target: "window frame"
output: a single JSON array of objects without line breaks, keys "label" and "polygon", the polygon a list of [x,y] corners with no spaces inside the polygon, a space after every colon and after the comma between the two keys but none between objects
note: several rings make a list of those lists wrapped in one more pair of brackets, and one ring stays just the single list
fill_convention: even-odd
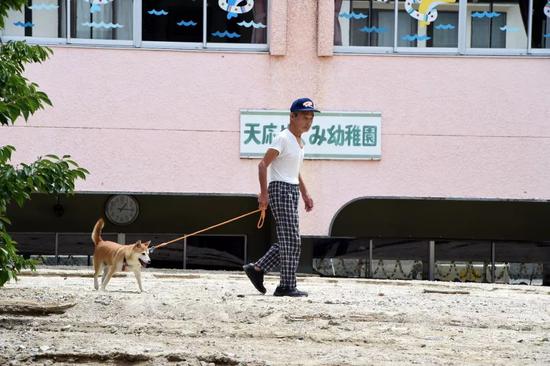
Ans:
[{"label": "window frame", "polygon": [[273,0],[267,0],[268,18],[266,44],[246,44],[207,42],[207,0],[203,0],[203,42],[176,42],[154,41],[144,41],[142,38],[142,14],[143,4],[142,0],[133,0],[133,12],[132,17],[133,25],[132,40],[115,40],[97,39],[71,38],[71,0],[63,0],[67,9],[66,24],[66,37],[60,38],[16,36],[11,36],[5,35],[3,30],[0,30],[0,39],[3,41],[25,41],[30,44],[57,45],[94,46],[120,48],[168,49],[179,50],[222,51],[269,52],[271,25],[269,17],[270,2]]},{"label": "window frame", "polygon": [[458,35],[458,47],[449,48],[437,47],[406,47],[398,46],[398,24],[399,4],[398,0],[394,0],[394,47],[360,46],[333,46],[333,50],[335,54],[367,54],[420,55],[440,55],[463,56],[550,56],[550,48],[533,49],[531,46],[532,42],[533,0],[529,0],[529,19],[527,33],[527,44],[525,48],[475,48],[467,47],[467,41],[466,37],[467,33],[468,5],[467,0],[459,0],[458,25],[459,30]]}]

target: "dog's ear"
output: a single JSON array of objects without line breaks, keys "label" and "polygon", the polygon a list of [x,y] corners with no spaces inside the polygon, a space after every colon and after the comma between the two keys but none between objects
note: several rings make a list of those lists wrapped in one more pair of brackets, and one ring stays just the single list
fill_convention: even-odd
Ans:
[{"label": "dog's ear", "polygon": [[147,247],[151,244],[151,240],[150,240],[146,242],[143,244]]},{"label": "dog's ear", "polygon": [[139,245],[141,244],[141,240],[139,240],[134,244]]}]

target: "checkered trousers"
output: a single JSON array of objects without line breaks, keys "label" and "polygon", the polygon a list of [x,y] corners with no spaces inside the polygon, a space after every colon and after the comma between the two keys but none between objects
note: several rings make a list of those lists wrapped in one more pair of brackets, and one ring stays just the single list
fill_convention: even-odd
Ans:
[{"label": "checkered trousers", "polygon": [[298,265],[301,249],[301,241],[299,231],[298,209],[299,195],[299,185],[291,184],[279,181],[274,181],[269,184],[268,190],[269,198],[269,204],[276,223],[277,243],[273,244],[268,251],[256,264],[259,267],[266,272],[275,267],[280,266],[280,286],[292,289],[296,288],[296,272]]}]

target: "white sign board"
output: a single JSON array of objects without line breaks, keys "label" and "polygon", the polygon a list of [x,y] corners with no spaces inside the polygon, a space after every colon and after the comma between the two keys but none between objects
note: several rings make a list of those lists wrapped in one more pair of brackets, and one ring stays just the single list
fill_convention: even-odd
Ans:
[{"label": "white sign board", "polygon": [[[305,159],[311,159],[381,160],[381,112],[323,112],[316,114],[310,131],[301,137],[305,142]],[[240,117],[240,157],[245,158],[262,158],[277,134],[288,126],[290,112],[284,111],[260,110],[241,110]]]}]

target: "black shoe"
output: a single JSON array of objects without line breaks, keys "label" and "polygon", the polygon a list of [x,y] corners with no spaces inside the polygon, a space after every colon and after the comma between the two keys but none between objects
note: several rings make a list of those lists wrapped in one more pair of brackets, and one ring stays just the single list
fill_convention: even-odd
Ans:
[{"label": "black shoe", "polygon": [[262,271],[257,271],[254,264],[250,263],[250,264],[245,265],[244,264],[243,269],[250,280],[254,286],[260,293],[264,294],[266,293],[266,289],[263,284],[264,280],[264,272]]},{"label": "black shoe", "polygon": [[278,286],[275,291],[273,295],[274,296],[279,296],[300,297],[307,297],[309,293],[302,291],[301,291],[295,288],[293,289],[289,289],[285,287]]}]

